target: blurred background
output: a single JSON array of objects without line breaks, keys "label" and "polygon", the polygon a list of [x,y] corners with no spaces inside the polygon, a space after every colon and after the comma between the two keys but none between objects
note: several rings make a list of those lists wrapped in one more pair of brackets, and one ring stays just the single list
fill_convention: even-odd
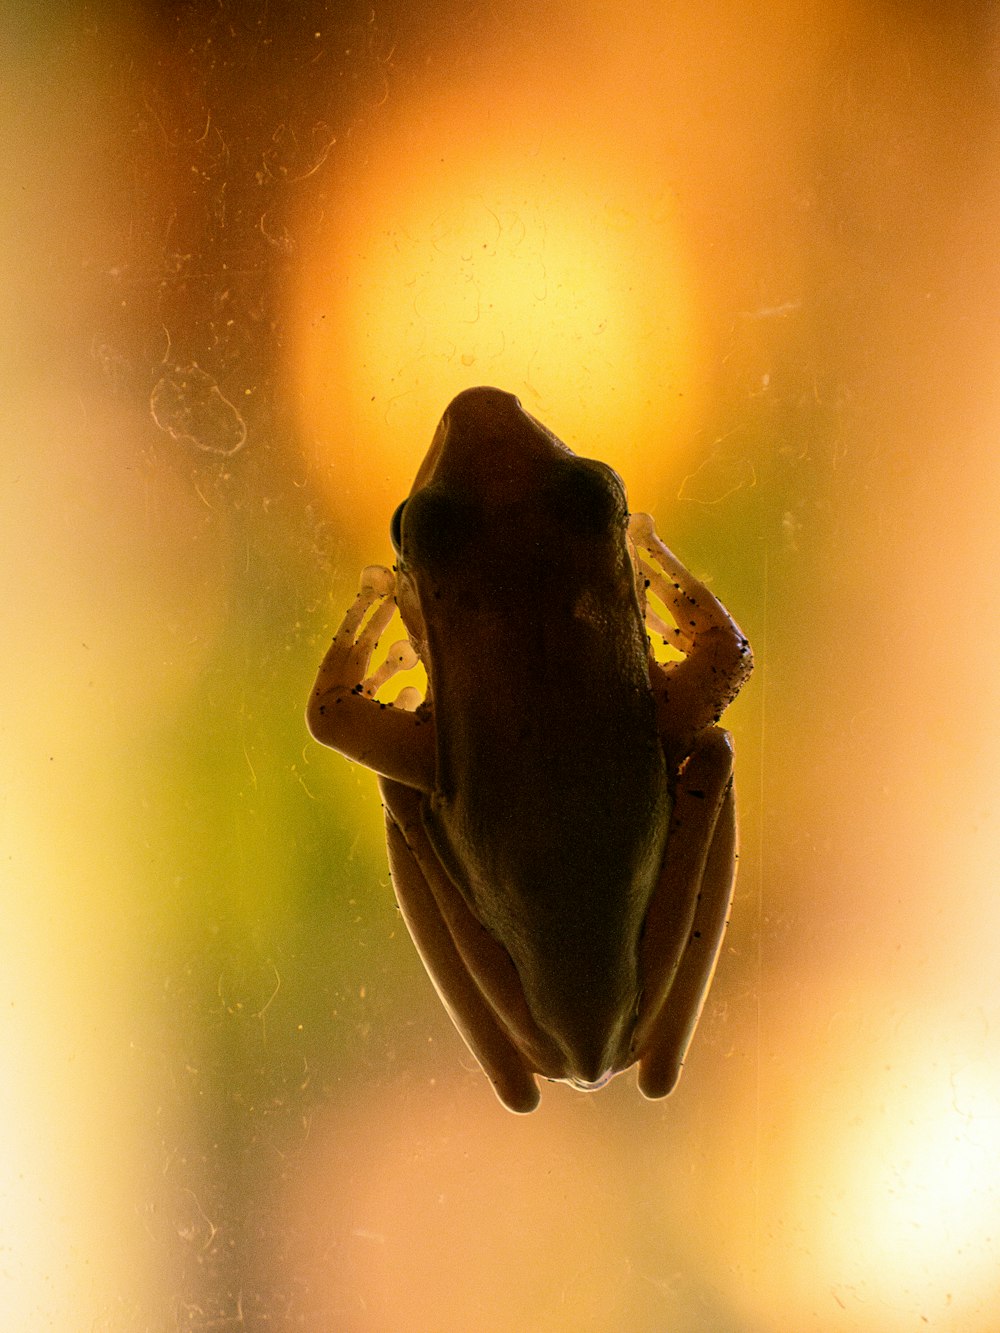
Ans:
[{"label": "blurred background", "polygon": [[[4,7],[0,388],[2,595],[0,1090],[0,1325],[6,1330],[562,1331],[994,1330],[1000,1293],[998,662],[1000,21],[995,3],[809,3],[618,6],[599,0],[528,3],[64,3]],[[627,1074],[593,1096],[548,1084],[534,1116],[506,1114],[453,1031],[400,924],[389,884],[375,779],[307,738],[302,709],[318,662],[364,563],[390,560],[387,525],[452,394],[479,382],[504,386],[577,451],[610,461],[677,552],[726,602],[755,645],[758,671],[732,711],[743,849],[732,927],[684,1078],[669,1101],[644,1103]]]}]

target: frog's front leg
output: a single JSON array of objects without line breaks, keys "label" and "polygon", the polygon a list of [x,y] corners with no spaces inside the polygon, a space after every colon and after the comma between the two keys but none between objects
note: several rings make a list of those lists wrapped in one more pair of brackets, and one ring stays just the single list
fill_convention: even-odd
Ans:
[{"label": "frog's front leg", "polygon": [[730,738],[722,728],[711,727],[702,733],[677,779],[663,868],[648,911],[639,955],[643,992],[632,1052],[639,1065],[639,1089],[649,1098],[665,1097],[675,1086],[709,989],[726,928],[734,884],[737,852],[736,825],[732,778],[733,759]]},{"label": "frog's front leg", "polygon": [[398,670],[414,665],[415,655],[407,644],[394,645],[384,666],[369,675],[372,655],[395,610],[392,595],[395,584],[391,571],[382,566],[368,566],[362,573],[359,592],[343,620],[320,667],[306,710],[307,726],[315,739],[377,772],[426,792],[434,786],[435,764],[434,726],[429,710],[413,711],[380,703],[374,697],[378,688]]},{"label": "frog's front leg", "polygon": [[538,1104],[539,1094],[534,1075],[537,1070],[553,1078],[563,1073],[551,1043],[539,1030],[527,1006],[517,971],[509,954],[478,921],[440,863],[425,828],[423,796],[407,785],[382,778],[379,783],[385,809],[387,846],[392,879],[400,910],[426,969],[454,1023],[504,1105],[516,1113],[530,1113]]}]

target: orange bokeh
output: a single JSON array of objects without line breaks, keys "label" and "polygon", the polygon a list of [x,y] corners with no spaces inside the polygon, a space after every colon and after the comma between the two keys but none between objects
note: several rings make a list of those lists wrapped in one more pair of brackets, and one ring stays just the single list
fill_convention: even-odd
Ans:
[{"label": "orange bokeh", "polygon": [[464,100],[459,89],[445,107],[414,109],[413,122],[381,143],[376,158],[359,169],[349,197],[335,216],[319,226],[301,266],[293,307],[292,376],[296,385],[302,438],[337,523],[364,549],[385,548],[387,518],[410,484],[445,404],[461,389],[485,382],[517,393],[525,407],[580,453],[601,457],[622,473],[636,508],[651,504],[671,452],[682,446],[696,406],[694,364],[697,341],[686,260],[667,196],[630,164],[578,154],[564,110],[536,152],[512,151],[507,133],[492,144],[462,132]]}]

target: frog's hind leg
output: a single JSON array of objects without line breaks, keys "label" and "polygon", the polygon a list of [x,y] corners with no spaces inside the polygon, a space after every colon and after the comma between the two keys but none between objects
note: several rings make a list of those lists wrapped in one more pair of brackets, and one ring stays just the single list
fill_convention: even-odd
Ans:
[{"label": "frog's hind leg", "polygon": [[735,876],[737,841],[732,776],[732,750],[728,734],[718,727],[704,731],[679,776],[668,837],[669,854],[649,908],[640,953],[643,999],[633,1047],[633,1058],[638,1061],[638,1088],[648,1098],[668,1096],[677,1082],[711,982],[727,924]]},{"label": "frog's hind leg", "polygon": [[534,1071],[545,1068],[551,1056],[545,1050],[545,1039],[530,1016],[512,959],[475,918],[440,865],[423,825],[421,793],[402,784],[381,778],[380,787],[385,808],[387,843],[391,874],[400,910],[426,969],[453,1022],[505,1106],[518,1114],[533,1111],[540,1099]]}]

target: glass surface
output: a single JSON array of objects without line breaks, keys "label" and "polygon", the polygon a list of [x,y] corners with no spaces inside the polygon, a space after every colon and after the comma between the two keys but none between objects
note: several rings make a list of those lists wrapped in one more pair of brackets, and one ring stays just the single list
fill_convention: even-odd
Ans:
[{"label": "glass surface", "polygon": [[[999,564],[998,13],[994,4],[604,4],[122,4],[7,5],[3,87],[2,596],[3,955],[0,982],[0,1324],[6,1330],[595,1330],[772,1333],[805,1330],[995,1330],[1000,1288],[1000,1063],[997,569]],[[628,1073],[593,1095],[550,1084],[531,1117],[505,1113],[448,1022],[399,919],[389,882],[375,779],[309,739],[301,716],[318,661],[366,563],[392,561],[387,527],[451,395],[479,382],[507,387],[576,450],[612,463],[673,548],[727,603],[755,646],[757,673],[726,718],[735,740],[742,854],[733,919],[710,998],[677,1092],[645,1103]]]}]

